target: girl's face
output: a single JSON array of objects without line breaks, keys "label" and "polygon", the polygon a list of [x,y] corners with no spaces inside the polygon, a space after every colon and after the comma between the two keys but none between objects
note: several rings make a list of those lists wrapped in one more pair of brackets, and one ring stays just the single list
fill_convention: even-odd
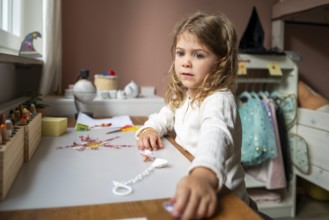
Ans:
[{"label": "girl's face", "polygon": [[196,94],[197,90],[203,82],[205,78],[210,72],[214,71],[219,61],[219,58],[198,40],[198,38],[192,34],[186,31],[181,34],[178,39],[175,52],[175,62],[174,60],[175,67],[175,71],[177,76],[182,83],[188,90],[189,95],[192,99]]}]

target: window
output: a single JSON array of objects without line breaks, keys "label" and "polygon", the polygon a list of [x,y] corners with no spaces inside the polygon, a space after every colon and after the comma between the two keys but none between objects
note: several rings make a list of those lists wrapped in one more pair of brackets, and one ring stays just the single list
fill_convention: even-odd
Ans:
[{"label": "window", "polygon": [[20,42],[20,38],[21,32],[20,34],[21,25],[20,20],[21,22],[21,0],[0,0],[0,40],[1,38],[0,45],[0,52],[15,54],[19,50]]},{"label": "window", "polygon": [[21,43],[25,36],[29,33],[33,31],[38,31],[42,34],[42,0],[0,0],[0,53],[5,53],[17,55],[19,51]]},{"label": "window", "polygon": [[1,29],[10,33],[16,36],[20,36],[20,29],[21,23],[20,25],[21,15],[21,0],[0,0],[1,16],[0,21],[0,27]]}]

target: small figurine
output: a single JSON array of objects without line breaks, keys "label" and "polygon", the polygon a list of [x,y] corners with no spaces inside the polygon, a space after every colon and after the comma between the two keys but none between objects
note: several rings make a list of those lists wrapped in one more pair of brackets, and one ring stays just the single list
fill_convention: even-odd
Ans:
[{"label": "small figurine", "polygon": [[0,116],[0,124],[4,124],[6,120],[6,116],[3,112]]},{"label": "small figurine", "polygon": [[27,125],[28,123],[27,115],[25,114],[24,114],[21,116],[20,123],[18,124],[23,125]]},{"label": "small figurine", "polygon": [[6,116],[5,114],[1,114],[0,117],[0,134],[2,142],[3,143],[5,144],[8,140],[9,141],[8,133],[5,122],[6,122]]},{"label": "small figurine", "polygon": [[21,114],[18,108],[16,108],[15,111],[15,119],[17,125],[20,121],[21,119]]},{"label": "small figurine", "polygon": [[30,116],[30,112],[27,108],[23,108],[23,116],[24,114],[27,121],[28,123],[32,118]]},{"label": "small figurine", "polygon": [[34,104],[32,103],[30,107],[30,111],[32,115],[32,118],[34,118],[37,114],[36,108]]},{"label": "small figurine", "polygon": [[12,121],[9,119],[7,119],[5,123],[6,125],[7,132],[9,137],[12,137],[14,133],[14,127]]},{"label": "small figurine", "polygon": [[11,109],[9,113],[9,117],[13,124],[14,126],[16,124],[15,115],[15,113],[13,109]]},{"label": "small figurine", "polygon": [[9,142],[9,138],[7,129],[5,125],[6,124],[1,124],[0,127],[2,139],[2,142],[5,144],[8,140]]},{"label": "small figurine", "polygon": [[22,43],[20,48],[19,55],[22,56],[34,58],[38,58],[42,56],[40,53],[38,53],[34,47],[33,42],[33,40],[38,38],[39,36],[41,39],[41,34],[38,32],[32,32],[27,35],[26,36]]}]

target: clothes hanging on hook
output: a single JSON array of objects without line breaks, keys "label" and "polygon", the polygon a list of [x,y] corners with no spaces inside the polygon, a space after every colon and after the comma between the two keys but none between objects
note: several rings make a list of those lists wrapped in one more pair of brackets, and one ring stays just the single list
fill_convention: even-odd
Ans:
[{"label": "clothes hanging on hook", "polygon": [[275,104],[273,100],[269,98],[263,93],[262,99],[263,106],[266,112],[268,117],[268,121],[270,122],[273,129],[274,138],[277,151],[277,156],[268,160],[260,165],[246,170],[247,173],[255,178],[260,181],[264,182],[267,189],[276,189],[285,188],[287,185],[284,165],[282,153],[282,148],[278,130],[278,126],[277,124]]},{"label": "clothes hanging on hook", "polygon": [[[281,108],[282,102],[276,102],[279,100],[286,100],[288,96],[284,96],[277,92],[260,91],[257,93],[253,91],[252,92],[244,91],[239,95],[239,110],[241,118],[243,132],[242,151],[242,163],[246,169],[246,172],[265,184],[266,188],[271,189],[277,189],[286,187],[290,179],[292,172],[289,151],[289,145],[287,140],[288,136],[286,133],[287,130],[283,130],[282,127],[287,128],[288,124],[282,124],[282,117],[287,117],[283,114],[279,116],[277,112],[285,112],[290,105],[282,104],[286,109]],[[262,148],[264,154],[255,154],[255,145],[264,144]],[[287,118],[293,118],[286,113],[289,117]],[[244,103],[240,101],[244,99]],[[263,121],[260,123],[256,121]]]}]

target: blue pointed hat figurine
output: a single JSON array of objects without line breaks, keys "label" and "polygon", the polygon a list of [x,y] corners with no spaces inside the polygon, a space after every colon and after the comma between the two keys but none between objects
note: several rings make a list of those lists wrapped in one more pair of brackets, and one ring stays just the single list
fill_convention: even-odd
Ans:
[{"label": "blue pointed hat figurine", "polygon": [[34,47],[33,42],[33,40],[38,38],[39,36],[41,39],[41,35],[39,32],[35,31],[36,32],[32,32],[27,35],[21,45],[20,52],[19,50],[19,55],[22,56],[34,58],[38,58],[42,56]]}]

